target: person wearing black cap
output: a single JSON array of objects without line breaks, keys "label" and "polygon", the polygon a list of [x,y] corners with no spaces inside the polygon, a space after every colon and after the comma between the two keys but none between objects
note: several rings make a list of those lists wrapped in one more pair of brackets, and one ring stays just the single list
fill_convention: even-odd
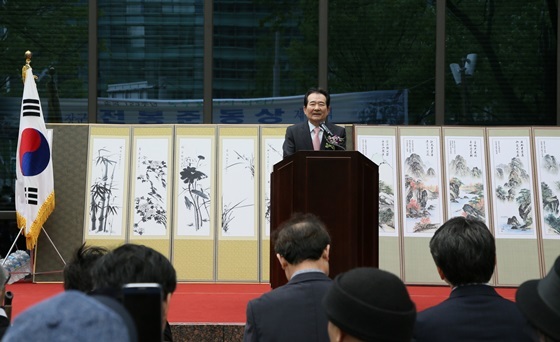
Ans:
[{"label": "person wearing black cap", "polygon": [[332,284],[332,280],[328,277],[329,269],[329,263],[330,237],[323,223],[315,216],[311,214],[297,214],[281,225],[273,234],[274,248],[277,257],[288,279],[288,283],[264,294],[260,297],[252,300],[247,304],[244,341],[264,341],[268,342],[281,341],[298,342],[328,341],[327,326],[327,317],[321,305],[321,300],[328,289]]},{"label": "person wearing black cap", "polygon": [[339,274],[335,279],[333,285],[328,291],[323,300],[323,305],[329,321],[328,326],[328,331],[331,342],[353,341],[400,342],[407,342],[411,340],[416,314],[415,304],[411,300],[404,283],[394,274],[374,268],[361,267]]},{"label": "person wearing black cap", "polygon": [[530,280],[521,284],[516,293],[516,302],[517,306],[537,332],[540,341],[560,341],[560,257],[558,257],[548,275],[542,279],[538,280]]},{"label": "person wearing black cap", "polygon": [[513,302],[501,297],[489,283],[493,273],[496,261],[496,249],[494,237],[482,221],[460,217],[455,217],[444,223],[434,234],[430,241],[430,250],[440,277],[452,287],[450,297],[439,304],[418,313],[413,336],[417,342],[427,341],[431,342],[446,341],[530,341],[535,337],[526,320]]}]

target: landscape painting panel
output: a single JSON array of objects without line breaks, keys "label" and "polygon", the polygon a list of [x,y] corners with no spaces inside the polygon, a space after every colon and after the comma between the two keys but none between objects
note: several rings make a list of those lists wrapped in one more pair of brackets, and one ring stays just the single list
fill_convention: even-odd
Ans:
[{"label": "landscape painting panel", "polygon": [[358,136],[358,150],[365,156],[371,160],[378,166],[379,178],[379,236],[398,236],[398,211],[396,197],[397,188],[396,140],[395,136]]},{"label": "landscape painting panel", "polygon": [[405,137],[401,138],[402,192],[403,223],[405,221],[404,232],[405,236],[432,236],[442,223],[441,177],[440,148],[439,137]]},{"label": "landscape painting panel", "polygon": [[494,212],[493,216],[496,238],[536,238],[534,221],[534,195],[532,191],[532,179],[529,137],[490,137],[490,151],[492,190],[492,197]]},{"label": "landscape painting panel", "polygon": [[487,188],[486,179],[485,150],[483,137],[460,137],[448,136],[445,138],[446,164],[446,174],[448,197],[448,218],[459,216],[483,221],[489,226],[486,194]]},{"label": "landscape painting panel", "polygon": [[542,238],[546,239],[560,239],[560,218],[559,209],[560,183],[560,167],[559,163],[560,159],[560,137],[535,137],[536,149],[536,157],[539,197],[541,201],[540,205],[541,215]]}]

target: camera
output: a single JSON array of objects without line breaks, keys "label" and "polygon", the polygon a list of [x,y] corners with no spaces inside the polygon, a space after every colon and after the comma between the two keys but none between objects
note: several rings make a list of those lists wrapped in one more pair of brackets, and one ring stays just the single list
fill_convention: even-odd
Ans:
[{"label": "camera", "polygon": [[122,286],[122,292],[123,304],[133,319],[135,323],[138,335],[138,342],[157,342],[163,340],[163,321],[162,314],[163,292],[161,286],[156,283],[132,283]]}]

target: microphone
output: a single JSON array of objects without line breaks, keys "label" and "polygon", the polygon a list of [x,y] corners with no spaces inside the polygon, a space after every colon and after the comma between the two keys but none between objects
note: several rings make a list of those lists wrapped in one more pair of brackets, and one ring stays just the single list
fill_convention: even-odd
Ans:
[{"label": "microphone", "polygon": [[330,137],[334,136],[334,135],[329,129],[323,121],[320,125],[319,125],[322,130]]},{"label": "microphone", "polygon": [[324,122],[319,125],[320,127],[325,133],[328,136],[327,141],[330,144],[342,150],[345,150],[345,148],[334,141],[334,139],[328,139],[328,138],[332,138],[335,136],[326,125]]}]

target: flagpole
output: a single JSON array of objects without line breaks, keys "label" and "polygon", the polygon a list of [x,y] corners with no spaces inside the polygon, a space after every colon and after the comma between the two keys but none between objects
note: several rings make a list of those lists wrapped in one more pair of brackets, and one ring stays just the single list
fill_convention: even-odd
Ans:
[{"label": "flagpole", "polygon": [[27,250],[29,251],[31,264],[31,274],[35,276],[37,244],[40,232],[44,232],[65,266],[65,261],[58,249],[44,228],[44,224],[55,208],[54,178],[52,167],[52,138],[46,127],[36,83],[38,77],[33,74],[31,64],[32,53],[28,49],[25,53],[26,64],[22,67],[22,79],[24,86],[22,101],[18,142],[16,157],[16,218],[18,227],[21,231],[18,235],[24,235],[26,239]]},{"label": "flagpole", "polygon": [[65,259],[64,259],[52,240],[44,227],[42,227],[42,229],[44,233],[47,237],[48,239],[51,243],[54,249],[64,264],[65,266],[66,264]]},{"label": "flagpole", "polygon": [[4,258],[2,264],[3,265],[5,264],[8,258],[7,257],[9,256],[17,242],[18,239],[22,232],[22,231],[20,228],[19,231],[13,243],[8,252]]}]

